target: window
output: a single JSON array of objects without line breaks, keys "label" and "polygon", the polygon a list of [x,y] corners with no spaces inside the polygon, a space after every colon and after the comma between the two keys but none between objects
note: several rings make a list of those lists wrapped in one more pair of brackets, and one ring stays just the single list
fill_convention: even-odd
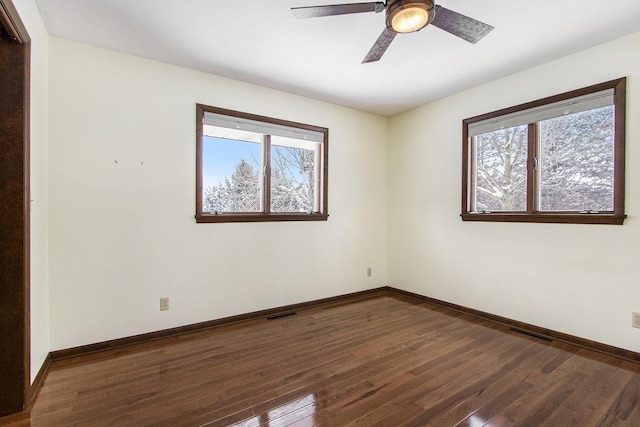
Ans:
[{"label": "window", "polygon": [[292,221],[327,220],[327,179],[328,129],[320,127],[291,122],[197,104],[197,167],[196,222]]},{"label": "window", "polygon": [[472,118],[463,120],[462,219],[466,221],[497,221],[620,224],[624,222],[624,155],[625,133],[625,97],[626,79],[623,78]]}]

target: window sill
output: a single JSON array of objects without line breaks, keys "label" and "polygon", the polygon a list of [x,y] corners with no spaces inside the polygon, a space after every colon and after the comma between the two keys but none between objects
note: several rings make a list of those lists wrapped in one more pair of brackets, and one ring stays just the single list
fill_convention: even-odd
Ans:
[{"label": "window sill", "polygon": [[270,214],[258,213],[248,213],[246,214],[204,214],[196,215],[195,218],[197,223],[218,223],[241,222],[266,222],[289,221],[327,221],[329,214],[314,213],[310,214],[302,213],[274,213]]},{"label": "window sill", "polygon": [[568,214],[550,213],[551,214],[541,213],[532,214],[520,213],[463,213],[460,218],[464,221],[511,222],[548,223],[563,223],[586,224],[601,224],[622,225],[627,215],[605,214],[576,214],[572,213]]}]

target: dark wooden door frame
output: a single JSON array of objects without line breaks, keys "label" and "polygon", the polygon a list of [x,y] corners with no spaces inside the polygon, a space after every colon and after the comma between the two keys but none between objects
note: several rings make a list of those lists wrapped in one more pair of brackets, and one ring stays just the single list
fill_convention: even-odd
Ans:
[{"label": "dark wooden door frame", "polygon": [[0,331],[0,416],[18,412],[25,408],[30,399],[30,258],[29,140],[30,126],[29,122],[30,108],[30,38],[11,0],[0,0],[0,92]]}]

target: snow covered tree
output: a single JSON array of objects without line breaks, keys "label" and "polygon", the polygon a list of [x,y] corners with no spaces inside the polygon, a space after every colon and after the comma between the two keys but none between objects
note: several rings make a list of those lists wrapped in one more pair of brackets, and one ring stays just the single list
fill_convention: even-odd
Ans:
[{"label": "snow covered tree", "polygon": [[271,210],[275,212],[307,212],[313,210],[315,185],[314,176],[314,154],[312,150],[282,146],[273,146],[271,162]]},{"label": "snow covered tree", "polygon": [[207,186],[204,191],[204,203],[203,210],[206,212],[223,212],[230,204],[229,190],[231,185],[228,179],[226,177],[224,183],[219,181],[217,185]]},{"label": "snow covered tree", "polygon": [[[580,211],[584,210],[603,211],[613,210],[614,168],[614,134],[613,105],[546,120],[539,122],[539,152],[537,156],[539,172],[539,208],[543,211]],[[481,134],[476,137],[476,168],[477,172],[476,211],[526,211],[528,130],[527,124]]]},{"label": "snow covered tree", "polygon": [[483,134],[478,136],[476,148],[477,158],[477,211],[526,211],[526,182],[527,174],[526,170],[527,150],[527,126],[523,125]]},{"label": "snow covered tree", "polygon": [[225,178],[224,182],[218,182],[218,185],[208,186],[204,192],[204,210],[207,212],[255,212],[260,210],[260,182],[258,173],[246,160],[242,159],[236,166],[230,178]]},{"label": "snow covered tree", "polygon": [[613,107],[611,106],[548,120],[541,122],[541,210],[571,210],[578,211],[585,210],[604,211],[613,210],[614,166],[614,132]]},{"label": "snow covered tree", "polygon": [[232,175],[230,189],[229,193],[230,203],[233,212],[252,212],[260,210],[260,181],[257,171],[248,163],[243,159],[236,165],[236,169]]}]

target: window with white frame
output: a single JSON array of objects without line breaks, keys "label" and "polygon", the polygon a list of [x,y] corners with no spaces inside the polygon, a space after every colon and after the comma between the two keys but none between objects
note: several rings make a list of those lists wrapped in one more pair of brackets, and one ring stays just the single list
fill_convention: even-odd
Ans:
[{"label": "window with white frame", "polygon": [[196,221],[201,222],[292,221],[303,220],[327,220],[327,171],[328,129],[324,128],[197,104],[197,168]]},{"label": "window with white frame", "polygon": [[625,132],[625,94],[626,80],[623,78],[472,118],[463,121],[463,164],[462,219],[477,221],[507,221],[622,224],[624,219],[624,154]]}]

